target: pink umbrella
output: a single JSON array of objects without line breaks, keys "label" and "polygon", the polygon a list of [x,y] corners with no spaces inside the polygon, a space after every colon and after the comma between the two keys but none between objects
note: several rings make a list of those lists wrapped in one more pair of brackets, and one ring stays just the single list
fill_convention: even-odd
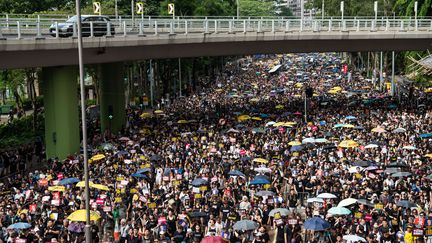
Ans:
[{"label": "pink umbrella", "polygon": [[292,114],[296,115],[302,115],[302,113],[298,111]]},{"label": "pink umbrella", "polygon": [[227,241],[223,238],[220,236],[208,236],[204,238],[201,242],[202,243],[227,243]]}]

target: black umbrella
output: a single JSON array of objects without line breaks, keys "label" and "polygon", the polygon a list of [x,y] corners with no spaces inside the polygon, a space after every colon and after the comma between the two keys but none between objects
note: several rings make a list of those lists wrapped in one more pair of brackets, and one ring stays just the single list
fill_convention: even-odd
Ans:
[{"label": "black umbrella", "polygon": [[375,206],[374,205],[372,202],[365,199],[357,199],[357,203],[371,207]]},{"label": "black umbrella", "polygon": [[161,161],[162,159],[163,158],[159,155],[155,155],[151,156],[150,160],[153,161]]},{"label": "black umbrella", "polygon": [[353,166],[367,167],[370,166],[371,163],[369,161],[359,160],[357,162],[356,160],[353,164]]},{"label": "black umbrella", "polygon": [[330,150],[338,148],[334,145],[326,145],[328,146],[324,146],[323,149],[324,150]]},{"label": "black umbrella", "polygon": [[203,185],[207,185],[208,183],[208,181],[204,179],[200,178],[196,178],[198,179],[194,179],[191,184],[192,184],[192,186],[198,187]]}]

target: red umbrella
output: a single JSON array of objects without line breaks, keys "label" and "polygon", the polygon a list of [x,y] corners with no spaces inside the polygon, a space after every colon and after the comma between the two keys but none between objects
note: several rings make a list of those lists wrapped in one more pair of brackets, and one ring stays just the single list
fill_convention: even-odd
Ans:
[{"label": "red umbrella", "polygon": [[202,243],[227,243],[227,241],[223,238],[220,236],[208,236],[204,238],[201,242]]}]

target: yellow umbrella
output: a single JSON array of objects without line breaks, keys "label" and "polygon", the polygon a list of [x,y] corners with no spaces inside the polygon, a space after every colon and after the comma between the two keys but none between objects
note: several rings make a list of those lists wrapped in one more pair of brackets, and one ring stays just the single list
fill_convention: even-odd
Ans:
[{"label": "yellow umbrella", "polygon": [[151,117],[151,114],[147,112],[145,112],[141,114],[140,117],[143,118],[147,118]]},{"label": "yellow umbrella", "polygon": [[302,144],[301,142],[297,141],[292,141],[288,143],[288,145],[293,146],[298,146]]},{"label": "yellow umbrella", "polygon": [[[81,209],[72,213],[66,218],[70,220],[70,221],[74,221],[85,222],[87,217],[86,215],[86,211],[85,209]],[[96,221],[100,219],[101,217],[98,212],[94,211],[90,211],[90,220],[92,221]]]},{"label": "yellow umbrella", "polygon": [[50,186],[49,188],[48,186],[48,191],[60,192],[64,192],[66,188],[63,186]]},{"label": "yellow umbrella", "polygon": [[294,97],[301,97],[303,95],[297,94],[295,94]]},{"label": "yellow umbrella", "polygon": [[331,89],[334,90],[340,91],[343,89],[339,86],[336,86]]},{"label": "yellow umbrella", "polygon": [[222,89],[217,89],[214,91],[218,92],[222,92],[224,90]]},{"label": "yellow umbrella", "polygon": [[241,115],[237,118],[239,122],[240,121],[245,121],[250,119],[252,118],[248,115]]},{"label": "yellow umbrella", "polygon": [[260,100],[257,98],[253,98],[249,100],[252,102],[258,102]]},{"label": "yellow umbrella", "polygon": [[350,124],[344,124],[343,127],[346,128],[354,128],[354,125]]},{"label": "yellow umbrella", "polygon": [[338,146],[344,148],[351,148],[358,147],[359,145],[358,143],[352,140],[345,140],[341,142],[341,144],[340,142]]},{"label": "yellow umbrella", "polygon": [[293,126],[297,124],[297,122],[285,122],[285,125]]},{"label": "yellow umbrella", "polygon": [[256,158],[252,161],[259,163],[268,163],[268,160],[261,158]]},{"label": "yellow umbrella", "polygon": [[282,126],[285,125],[285,122],[276,122],[278,123],[274,123],[273,126],[276,127]]},{"label": "yellow umbrella", "polygon": [[[77,183],[76,186],[77,187],[85,187],[85,181],[81,181]],[[89,181],[90,188],[94,183],[92,181]]]},{"label": "yellow umbrella", "polygon": [[339,92],[335,90],[330,90],[326,93],[331,94],[336,94]]},{"label": "yellow umbrella", "polygon": [[384,133],[387,131],[383,128],[381,127],[377,127],[375,129],[374,127],[371,131],[373,132],[380,133]]},{"label": "yellow umbrella", "polygon": [[91,187],[99,190],[108,191],[109,191],[109,188],[107,186],[100,184],[93,184],[91,185],[89,186]]},{"label": "yellow umbrella", "polygon": [[162,114],[164,112],[161,110],[155,110],[154,113],[157,114]]},{"label": "yellow umbrella", "polygon": [[423,157],[431,158],[432,160],[432,153],[428,154],[427,154]]},{"label": "yellow umbrella", "polygon": [[304,85],[301,83],[296,83],[294,86],[297,88],[302,88]]},{"label": "yellow umbrella", "polygon": [[285,107],[282,105],[278,105],[274,107],[277,109],[283,109]]},{"label": "yellow umbrella", "polygon": [[91,160],[96,161],[100,160],[105,158],[105,155],[101,154],[96,154],[98,155],[95,155],[91,157]]},{"label": "yellow umbrella", "polygon": [[262,121],[262,118],[258,117],[252,117],[252,120],[261,121]]},{"label": "yellow umbrella", "polygon": [[186,124],[189,122],[186,120],[178,120],[177,123],[180,124]]},{"label": "yellow umbrella", "polygon": [[428,88],[424,91],[427,93],[432,93],[432,87]]}]

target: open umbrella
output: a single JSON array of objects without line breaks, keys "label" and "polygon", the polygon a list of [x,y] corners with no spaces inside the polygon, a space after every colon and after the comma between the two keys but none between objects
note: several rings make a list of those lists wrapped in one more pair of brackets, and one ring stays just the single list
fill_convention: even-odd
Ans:
[{"label": "open umbrella", "polygon": [[191,186],[198,187],[203,185],[207,185],[208,183],[208,181],[204,179],[200,178],[196,178],[198,179],[194,179],[191,184],[193,185]]},{"label": "open umbrella", "polygon": [[232,171],[231,171],[227,174],[231,176],[236,176],[245,177],[245,174],[238,170],[234,170]]},{"label": "open umbrella", "polygon": [[[70,214],[67,218],[68,219],[71,221],[85,222],[87,217],[86,216],[86,210],[84,209],[80,209]],[[96,221],[100,219],[101,217],[98,212],[94,211],[90,211],[90,220],[92,221]]]},{"label": "open umbrella", "polygon": [[272,209],[269,214],[269,216],[274,217],[274,216],[276,213],[280,213],[281,216],[285,216],[289,215],[290,211],[286,208],[274,208],[276,209]]},{"label": "open umbrella", "polygon": [[252,185],[259,185],[270,184],[270,181],[268,179],[261,177],[257,177],[259,176],[255,177],[252,181],[251,180],[249,184]]},{"label": "open umbrella", "polygon": [[392,174],[391,173],[391,177],[407,177],[411,175],[411,173],[409,172],[397,172]]},{"label": "open umbrella", "polygon": [[306,147],[302,146],[293,146],[290,148],[290,152],[297,152],[301,151]]},{"label": "open umbrella", "polygon": [[130,175],[133,177],[140,178],[149,178],[145,175],[140,173],[135,173]]},{"label": "open umbrella", "polygon": [[77,183],[80,181],[78,178],[66,178],[62,179],[59,183],[59,185],[65,185]]},{"label": "open umbrella", "polygon": [[303,225],[306,230],[321,231],[323,231],[331,227],[330,223],[319,217],[314,217],[306,220]]},{"label": "open umbrella", "polygon": [[319,143],[327,143],[330,141],[324,138],[318,138],[314,140],[316,141],[314,142]]},{"label": "open umbrella", "polygon": [[259,163],[268,163],[268,160],[261,158],[256,158],[252,161]]},{"label": "open umbrella", "polygon": [[31,224],[20,222],[19,223],[15,223],[8,226],[7,229],[12,230],[16,230],[27,229],[32,227]]},{"label": "open umbrella", "polygon": [[49,188],[48,186],[48,191],[59,192],[63,192],[67,189],[63,186],[50,186]]},{"label": "open umbrella", "polygon": [[416,150],[418,149],[414,146],[404,146],[403,149],[410,150]]},{"label": "open umbrella", "polygon": [[365,199],[357,199],[357,203],[360,204],[371,207],[375,206],[374,205],[372,202]]},{"label": "open umbrella", "polygon": [[[85,181],[81,181],[79,182],[74,186],[79,187],[85,187]],[[91,181],[89,181],[89,186],[91,187],[94,183]]]},{"label": "open umbrella", "polygon": [[355,243],[360,241],[363,242],[367,242],[367,240],[362,237],[355,235],[344,235],[343,237],[343,241],[344,240],[348,243]]},{"label": "open umbrella", "polygon": [[92,155],[91,160],[96,161],[97,161],[101,160],[105,158],[105,155],[101,154],[98,154],[93,156]]},{"label": "open umbrella", "polygon": [[396,205],[400,207],[409,208],[417,207],[417,204],[411,202],[407,200],[402,200],[398,202],[397,203]]},{"label": "open umbrella", "polygon": [[233,229],[239,231],[246,231],[255,230],[258,226],[258,225],[255,221],[249,220],[239,220],[241,221],[237,221],[233,226]]},{"label": "open umbrella", "polygon": [[376,144],[369,144],[364,147],[367,149],[380,147]]},{"label": "open umbrella", "polygon": [[348,209],[344,207],[333,207],[328,210],[329,215],[330,214],[335,215],[347,215],[351,214],[351,211]]},{"label": "open umbrella", "polygon": [[383,128],[381,127],[377,127],[375,129],[374,127],[371,131],[373,132],[380,133],[384,133],[387,131]]},{"label": "open umbrella", "polygon": [[397,128],[392,131],[394,133],[405,133],[406,131],[406,129],[402,128]]},{"label": "open umbrella", "polygon": [[224,243],[229,242],[220,236],[207,236],[201,240],[201,243]]},{"label": "open umbrella", "polygon": [[135,172],[138,173],[145,173],[150,172],[153,170],[150,168],[145,168],[141,169]]},{"label": "open umbrella", "polygon": [[337,198],[337,196],[333,194],[329,193],[322,193],[317,196],[318,198],[329,199],[333,199]]},{"label": "open umbrella", "polygon": [[357,161],[356,161],[352,164],[355,166],[364,167],[368,167],[371,163],[368,161],[363,160],[359,160]]},{"label": "open umbrella", "polygon": [[159,155],[154,155],[150,157],[150,161],[161,161],[162,159],[163,158]]},{"label": "open umbrella", "polygon": [[315,139],[310,137],[311,138],[306,138],[302,140],[302,144],[311,143],[315,143],[316,142]]},{"label": "open umbrella", "polygon": [[337,206],[338,207],[345,207],[356,203],[357,201],[357,199],[351,198],[346,198],[348,199],[341,200]]},{"label": "open umbrella", "polygon": [[423,139],[429,138],[432,138],[432,133],[425,133],[427,134],[422,134],[418,136]]},{"label": "open umbrella", "polygon": [[259,168],[254,168],[254,172],[255,171],[259,173],[270,173],[273,171],[269,168],[265,167],[257,167]]},{"label": "open umbrella", "polygon": [[254,194],[257,196],[263,197],[265,196],[269,197],[267,196],[274,196],[275,194],[274,192],[266,190],[261,190],[263,191],[259,191],[256,193]]},{"label": "open umbrella", "polygon": [[318,198],[314,197],[315,198],[309,198],[307,199],[307,203],[324,203],[324,200],[322,198]]},{"label": "open umbrella", "polygon": [[102,144],[102,149],[105,150],[113,150],[114,148],[114,146],[110,143],[104,143],[106,144]]},{"label": "open umbrella", "polygon": [[346,116],[345,119],[350,120],[355,120],[358,119],[354,116]]},{"label": "open umbrella", "polygon": [[340,142],[338,146],[344,148],[354,148],[359,146],[360,145],[356,142],[352,140],[345,140],[341,142],[341,144]]},{"label": "open umbrella", "polygon": [[109,191],[109,190],[108,186],[107,186],[100,184],[91,184],[90,187],[96,189],[105,191]]},{"label": "open umbrella", "polygon": [[287,144],[291,146],[298,146],[302,144],[302,142],[298,141],[291,141]]}]

